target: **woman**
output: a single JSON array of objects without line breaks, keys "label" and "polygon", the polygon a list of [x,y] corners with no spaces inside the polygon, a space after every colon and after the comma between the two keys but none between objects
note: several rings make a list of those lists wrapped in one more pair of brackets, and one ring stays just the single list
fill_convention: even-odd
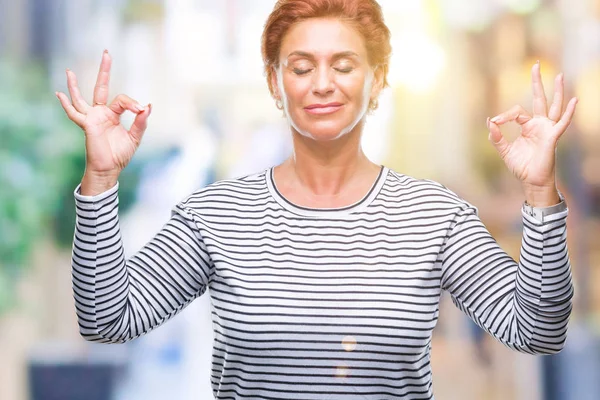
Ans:
[{"label": "woman", "polygon": [[[514,350],[534,354],[554,354],[564,347],[573,291],[565,227],[567,208],[555,184],[555,146],[574,114],[576,99],[569,101],[563,114],[563,75],[556,78],[554,99],[548,111],[537,63],[532,70],[534,100],[533,115],[518,106],[487,121],[491,141],[510,170],[522,181],[526,200],[523,210],[524,231],[519,264],[501,249],[478,218],[476,208],[436,182],[409,177],[369,161],[359,146],[367,111],[376,108],[377,95],[385,85],[390,51],[389,32],[375,0],[280,0],[269,17],[263,35],[263,55],[270,91],[290,123],[294,152],[283,164],[236,179],[221,180],[198,190],[173,207],[171,218],[156,236],[131,258],[124,260],[118,220],[118,175],[133,155],[142,138],[151,109],[122,94],[108,104],[110,57],[104,52],[91,106],[81,98],[74,73],[67,71],[71,102],[64,93],[57,94],[68,116],[85,131],[87,163],[82,181],[75,191],[77,219],[73,248],[73,282],[80,332],[86,340],[117,344],[136,338],[162,324],[210,288],[214,334],[212,381],[214,398],[307,399],[433,399],[430,355],[432,331],[436,324],[441,291],[447,289],[456,305],[491,335]],[[498,127],[513,120],[522,126],[522,135],[511,144],[504,139]],[[126,110],[138,113],[129,132],[119,124],[119,116]]]}]

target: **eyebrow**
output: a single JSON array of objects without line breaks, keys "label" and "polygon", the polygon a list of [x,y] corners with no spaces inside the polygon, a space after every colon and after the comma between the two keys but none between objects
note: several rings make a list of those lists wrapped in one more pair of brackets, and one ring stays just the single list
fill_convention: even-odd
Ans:
[{"label": "eyebrow", "polygon": [[[358,54],[352,51],[344,51],[342,52],[338,52],[333,55],[333,59],[336,60],[340,58],[350,57],[354,57],[359,58]],[[311,53],[303,51],[293,51],[286,57],[289,58],[293,56],[298,56],[307,58],[313,60],[315,59],[314,55]]]}]

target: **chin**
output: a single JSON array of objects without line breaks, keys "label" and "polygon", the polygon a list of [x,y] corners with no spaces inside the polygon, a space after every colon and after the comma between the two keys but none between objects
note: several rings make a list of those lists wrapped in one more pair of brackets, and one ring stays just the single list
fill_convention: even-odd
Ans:
[{"label": "chin", "polygon": [[294,129],[303,136],[311,138],[317,141],[329,141],[334,140],[351,132],[362,118],[357,118],[354,120],[345,119],[315,120],[304,120],[299,123],[295,123],[292,119],[291,124]]},{"label": "chin", "polygon": [[333,124],[313,123],[311,124],[303,124],[297,125],[293,124],[294,129],[303,136],[311,138],[317,141],[329,141],[334,140],[350,131],[351,130],[338,123],[339,124]]}]

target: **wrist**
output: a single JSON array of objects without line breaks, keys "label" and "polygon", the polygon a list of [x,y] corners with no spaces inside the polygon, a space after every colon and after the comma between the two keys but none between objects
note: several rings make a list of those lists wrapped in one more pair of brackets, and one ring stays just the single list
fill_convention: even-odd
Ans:
[{"label": "wrist", "polygon": [[561,202],[561,197],[560,199],[559,193],[555,184],[544,186],[535,186],[531,185],[523,184],[523,186],[526,202],[530,206],[539,208],[548,207],[555,205]]},{"label": "wrist", "polygon": [[94,196],[104,192],[110,189],[115,186],[118,180],[119,174],[112,172],[107,172],[101,173],[89,171],[85,170],[81,183],[80,194],[84,196]]}]

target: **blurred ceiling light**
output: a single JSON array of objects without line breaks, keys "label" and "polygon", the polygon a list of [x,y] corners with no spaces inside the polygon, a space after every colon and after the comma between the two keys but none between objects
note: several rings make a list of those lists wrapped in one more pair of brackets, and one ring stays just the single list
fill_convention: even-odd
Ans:
[{"label": "blurred ceiling light", "polygon": [[506,5],[509,10],[515,13],[524,15],[529,14],[535,11],[541,4],[541,0],[504,0]]},{"label": "blurred ceiling light", "polygon": [[392,39],[392,53],[389,75],[390,83],[403,85],[413,92],[420,93],[426,92],[432,88],[445,65],[445,55],[443,49],[436,43],[428,37],[420,33],[412,34],[408,33],[400,37],[397,41]]}]

